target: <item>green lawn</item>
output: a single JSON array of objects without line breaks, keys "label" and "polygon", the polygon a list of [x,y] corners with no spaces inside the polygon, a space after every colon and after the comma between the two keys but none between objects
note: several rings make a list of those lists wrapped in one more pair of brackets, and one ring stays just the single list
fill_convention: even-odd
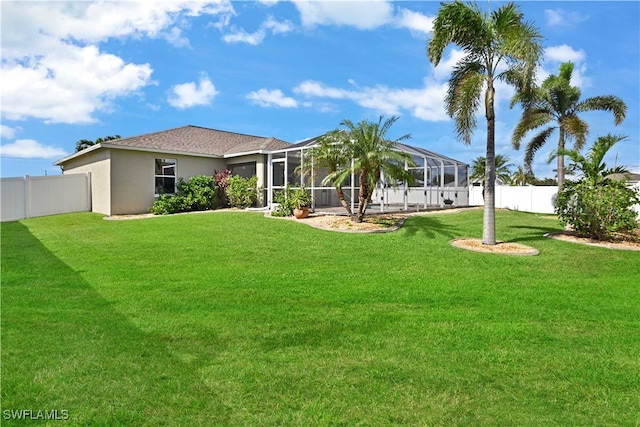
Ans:
[{"label": "green lawn", "polygon": [[400,231],[384,234],[349,234],[323,231],[290,221],[267,218],[258,213],[226,212],[161,217],[131,221],[104,221],[98,214],[69,214],[2,224],[2,423],[11,410],[68,410],[66,425],[238,425],[396,425],[595,426],[640,424],[640,253],[585,246],[543,238],[543,233],[561,228],[554,220],[525,213],[497,211],[497,238],[537,247],[539,256],[525,257],[468,252],[449,245],[453,237],[481,237],[482,211],[475,210],[458,214],[411,217]]}]

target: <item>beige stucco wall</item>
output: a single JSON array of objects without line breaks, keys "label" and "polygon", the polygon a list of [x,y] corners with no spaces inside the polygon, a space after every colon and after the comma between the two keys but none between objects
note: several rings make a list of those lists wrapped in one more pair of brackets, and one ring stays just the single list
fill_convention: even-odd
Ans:
[{"label": "beige stucco wall", "polygon": [[111,199],[110,154],[111,150],[107,149],[99,149],[85,154],[64,163],[63,174],[91,173],[91,184],[92,212],[96,212],[111,215]]},{"label": "beige stucco wall", "polygon": [[187,180],[196,175],[213,175],[215,170],[219,170],[225,167],[225,160],[202,157],[198,157],[160,153],[113,149],[111,156],[111,178],[112,182],[111,201],[111,215],[125,214],[147,213],[155,201],[155,159],[161,158],[176,159],[176,176]]},{"label": "beige stucco wall", "polygon": [[267,155],[256,154],[225,159],[179,155],[108,148],[100,148],[65,162],[63,174],[91,172],[92,211],[110,215],[147,213],[155,200],[155,158],[176,159],[176,175],[187,180],[196,175],[212,175],[217,171],[226,169],[228,165],[255,161],[259,187],[266,188],[266,167]]}]

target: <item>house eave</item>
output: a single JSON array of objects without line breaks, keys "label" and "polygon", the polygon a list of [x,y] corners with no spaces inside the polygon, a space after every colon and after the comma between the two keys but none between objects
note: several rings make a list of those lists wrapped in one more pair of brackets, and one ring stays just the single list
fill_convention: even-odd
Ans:
[{"label": "house eave", "polygon": [[231,158],[244,156],[258,154],[262,154],[264,155],[269,154],[273,151],[262,149],[250,151],[243,152],[226,154],[222,157],[226,159]]},{"label": "house eave", "polygon": [[74,153],[68,156],[54,162],[53,165],[55,166],[59,166],[68,161],[86,154],[90,152],[95,151],[105,146],[101,144],[97,144],[90,147]]},{"label": "house eave", "polygon": [[64,158],[55,162],[54,165],[58,166],[70,160],[98,149],[103,148],[123,150],[145,152],[151,152],[171,155],[175,155],[210,158],[223,158],[223,156],[212,154],[198,153],[176,150],[170,150],[154,148],[138,147],[131,147],[112,144],[107,144],[101,143]]}]

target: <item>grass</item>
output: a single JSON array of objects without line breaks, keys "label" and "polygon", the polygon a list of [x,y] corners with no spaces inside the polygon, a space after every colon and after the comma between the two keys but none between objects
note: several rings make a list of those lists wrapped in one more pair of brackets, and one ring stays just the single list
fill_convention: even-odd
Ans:
[{"label": "grass", "polygon": [[384,234],[345,234],[325,231],[245,212],[171,216],[132,221],[105,221],[97,214],[69,214],[2,224],[2,395],[3,423],[9,424],[5,410],[67,410],[67,425],[497,425],[638,425],[640,419],[640,261],[637,252],[617,251],[546,239],[543,233],[560,229],[555,221],[525,213],[497,211],[497,238],[526,244],[541,250],[537,257],[520,257],[470,252],[449,246],[452,237],[481,237],[481,210],[410,218],[400,231]]}]

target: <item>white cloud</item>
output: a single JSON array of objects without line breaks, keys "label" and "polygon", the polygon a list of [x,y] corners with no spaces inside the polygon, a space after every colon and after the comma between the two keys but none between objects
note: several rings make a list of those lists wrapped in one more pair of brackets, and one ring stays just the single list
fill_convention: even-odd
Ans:
[{"label": "white cloud", "polygon": [[584,50],[575,50],[571,47],[567,45],[559,45],[546,48],[544,54],[545,66],[538,74],[538,80],[541,82],[551,74],[557,75],[559,71],[559,65],[564,62],[574,62],[574,68],[571,79],[572,85],[577,86],[582,88],[591,86],[591,79],[585,76],[587,68],[585,62],[586,58],[586,54]]},{"label": "white cloud", "polygon": [[10,127],[6,125],[2,124],[0,124],[0,137],[4,139],[14,139],[15,137],[16,132],[23,130],[19,127]]},{"label": "white cloud", "polygon": [[195,82],[190,82],[176,85],[171,88],[171,93],[168,99],[169,104],[179,109],[183,109],[195,106],[210,105],[214,98],[218,93],[210,80],[206,76],[202,76],[197,86]]},{"label": "white cloud", "polygon": [[553,10],[549,9],[545,9],[544,13],[547,19],[547,26],[566,26],[586,21],[590,18],[577,12],[568,12],[561,9],[557,9]]},{"label": "white cloud", "polygon": [[151,79],[152,69],[149,64],[128,63],[118,56],[101,50],[99,44],[113,38],[163,38],[175,46],[188,46],[188,40],[183,35],[181,26],[188,25],[188,17],[203,15],[229,16],[234,13],[231,3],[224,0],[217,2],[188,2],[167,0],[160,2],[2,2],[3,50],[0,95],[3,101],[2,118],[9,120],[37,118],[46,122],[77,123],[94,122],[96,112],[111,111],[116,99],[130,95],[153,83]]},{"label": "white cloud", "polygon": [[1,71],[3,84],[1,90],[3,103],[2,116],[9,120],[22,120],[30,117],[42,119],[48,123],[85,123],[94,121],[93,114],[97,111],[106,111],[114,98],[131,94],[149,83],[152,71],[149,65],[125,64],[122,59],[114,55],[102,53],[94,46],[81,47],[68,45],[65,49],[59,49],[25,64],[15,61],[6,61]]},{"label": "white cloud", "polygon": [[[432,31],[433,18],[411,10],[399,7],[395,15],[393,5],[386,0],[366,0],[334,1],[318,0],[314,1],[304,0],[292,0],[300,15],[300,19],[304,27],[311,27],[319,25],[336,26],[351,26],[361,30],[369,30],[377,28],[383,25],[390,25],[400,28],[406,28],[418,37],[423,37]],[[255,45],[262,43],[268,34],[279,34],[293,31],[296,27],[289,21],[278,22],[272,16],[268,16],[266,21],[262,23],[258,29],[251,33],[242,28],[232,27],[230,33],[223,35],[223,40],[230,43],[244,43]],[[278,1],[261,1],[264,6],[270,7]]]},{"label": "white cloud", "polygon": [[293,24],[289,21],[278,22],[273,17],[269,16],[254,33],[249,33],[240,28],[232,28],[232,32],[223,36],[223,41],[230,43],[246,43],[252,45],[257,45],[261,44],[266,36],[268,31],[272,34],[283,34],[292,31],[294,28]]},{"label": "white cloud", "polygon": [[426,79],[423,88],[392,88],[382,85],[358,88],[354,90],[332,87],[319,82],[308,80],[294,88],[294,92],[308,98],[326,98],[338,100],[348,100],[366,108],[388,115],[397,115],[404,111],[408,111],[413,116],[426,121],[444,121],[448,120],[443,104],[444,96],[446,92],[446,84],[437,83]]},{"label": "white cloud", "polygon": [[571,47],[567,45],[560,45],[558,46],[552,46],[545,49],[544,55],[544,59],[548,61],[557,62],[565,62],[569,61],[574,62],[580,62],[586,60],[586,55],[584,50],[575,50]]},{"label": "white cloud", "polygon": [[391,4],[385,1],[322,1],[292,0],[300,14],[303,26],[309,27],[319,25],[352,26],[362,30],[370,30],[390,22],[392,20],[393,8]]},{"label": "white cloud", "polygon": [[424,15],[418,12],[403,8],[399,8],[398,13],[395,19],[396,26],[409,29],[413,33],[419,36],[424,36],[432,32],[433,28],[433,22],[435,18]]},{"label": "white cloud", "polygon": [[0,156],[4,157],[23,158],[29,158],[33,159],[37,158],[44,159],[54,159],[66,156],[67,154],[64,150],[56,147],[46,146],[34,140],[28,139],[21,139],[11,143],[0,146]]},{"label": "white cloud", "polygon": [[260,89],[260,90],[252,92],[246,96],[254,103],[263,107],[272,107],[293,108],[298,107],[298,102],[294,99],[290,97],[286,97],[281,90],[274,90]]}]

